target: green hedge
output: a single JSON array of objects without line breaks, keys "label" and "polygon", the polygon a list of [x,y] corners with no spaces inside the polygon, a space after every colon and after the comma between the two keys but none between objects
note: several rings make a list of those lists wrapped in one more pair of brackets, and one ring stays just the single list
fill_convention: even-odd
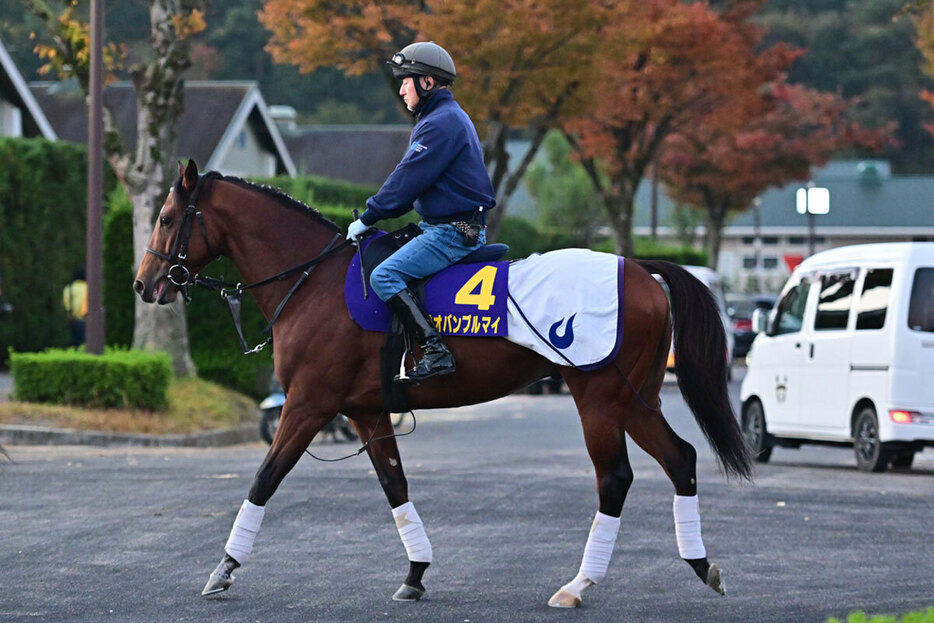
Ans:
[{"label": "green hedge", "polygon": [[171,372],[169,357],[163,353],[148,353],[139,351],[108,349],[104,355],[90,355],[79,349],[50,349],[40,353],[10,353],[10,362],[15,388],[15,399],[23,401],[75,405],[102,408],[133,408],[156,410],[167,407],[167,393]]},{"label": "green hedge", "polygon": [[106,317],[105,321],[106,341],[108,345],[129,347],[132,343],[135,319],[135,295],[132,286],[135,276],[134,268],[132,206],[121,186],[108,195],[108,209],[104,224],[103,237],[104,254],[103,261],[104,278],[103,289],[103,298]]},{"label": "green hedge", "polygon": [[[19,351],[36,351],[51,346],[67,346],[70,340],[67,320],[62,303],[62,290],[71,281],[74,270],[85,263],[86,201],[86,148],[74,144],[36,139],[0,138],[0,273],[3,277],[4,297],[15,308],[13,312],[0,318],[0,365],[5,364],[9,347]],[[112,187],[115,181],[111,172],[105,179],[105,187]]]},{"label": "green hedge", "polygon": [[371,196],[376,193],[377,189],[366,186],[353,184],[348,182],[313,176],[299,176],[292,178],[284,176],[273,178],[257,178],[253,180],[257,183],[268,185],[278,188],[298,200],[317,207],[329,205],[334,206],[346,206],[348,212],[355,208],[362,212],[365,208],[366,200]]}]

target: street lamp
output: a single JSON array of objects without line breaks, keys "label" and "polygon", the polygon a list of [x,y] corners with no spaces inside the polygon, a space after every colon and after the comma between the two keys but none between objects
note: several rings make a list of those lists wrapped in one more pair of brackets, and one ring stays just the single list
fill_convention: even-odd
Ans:
[{"label": "street lamp", "polygon": [[755,197],[753,201],[754,242],[754,291],[758,292],[762,291],[762,276],[761,272],[762,266],[762,251],[761,228],[761,198]]},{"label": "street lamp", "polygon": [[814,254],[815,250],[815,222],[814,215],[819,214],[828,214],[830,207],[830,194],[828,188],[815,187],[813,182],[808,182],[807,187],[798,189],[796,195],[796,206],[798,214],[806,214],[808,219],[809,249],[809,256]]}]

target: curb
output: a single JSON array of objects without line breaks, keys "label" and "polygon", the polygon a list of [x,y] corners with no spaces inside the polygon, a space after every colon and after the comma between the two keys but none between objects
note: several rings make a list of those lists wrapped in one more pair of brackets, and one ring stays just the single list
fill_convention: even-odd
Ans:
[{"label": "curb", "polygon": [[233,429],[186,434],[154,435],[105,432],[23,425],[1,425],[0,430],[0,443],[11,445],[83,445],[107,447],[120,446],[151,447],[219,447],[261,441],[258,426],[249,426]]}]

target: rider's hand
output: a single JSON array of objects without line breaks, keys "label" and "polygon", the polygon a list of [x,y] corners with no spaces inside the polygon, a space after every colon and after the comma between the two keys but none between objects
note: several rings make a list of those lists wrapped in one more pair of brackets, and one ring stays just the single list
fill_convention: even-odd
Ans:
[{"label": "rider's hand", "polygon": [[355,239],[359,236],[365,231],[366,231],[367,227],[359,218],[350,224],[348,228],[347,239],[350,240]]}]

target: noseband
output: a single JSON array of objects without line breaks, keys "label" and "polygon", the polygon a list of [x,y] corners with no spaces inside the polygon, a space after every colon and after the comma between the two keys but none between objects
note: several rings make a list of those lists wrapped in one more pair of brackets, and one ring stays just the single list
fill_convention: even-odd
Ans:
[{"label": "noseband", "polygon": [[196,209],[196,205],[204,176],[199,176],[184,213],[181,225],[176,235],[170,254],[166,254],[148,247],[144,250],[170,263],[171,265],[167,274],[169,281],[181,291],[186,301],[191,301],[188,286],[196,283],[197,277],[193,278],[189,270],[185,265],[187,255],[193,220],[197,218],[204,243],[210,256],[216,259],[220,256],[213,251],[208,239],[202,212]]}]

